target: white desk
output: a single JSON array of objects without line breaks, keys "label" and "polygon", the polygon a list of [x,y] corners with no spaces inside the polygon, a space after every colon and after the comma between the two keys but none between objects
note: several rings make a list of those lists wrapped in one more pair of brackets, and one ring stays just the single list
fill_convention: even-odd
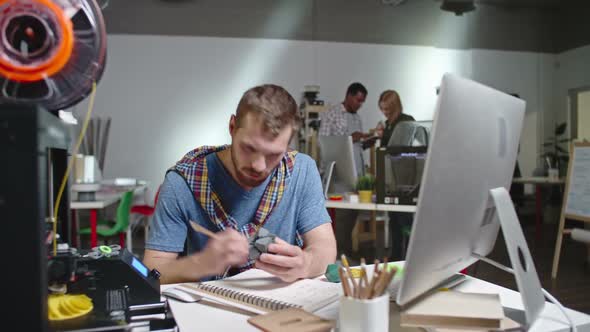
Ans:
[{"label": "white desk", "polygon": [[542,233],[542,218],[543,214],[542,209],[542,195],[541,186],[556,185],[560,185],[560,186],[565,184],[565,178],[554,179],[547,177],[521,177],[517,178],[513,178],[512,183],[531,184],[535,186],[535,225],[536,223],[535,232],[535,239],[538,244],[541,239]]},{"label": "white desk", "polygon": [[[124,186],[118,187],[110,186],[106,186],[95,194],[95,200],[91,201],[70,201],[70,208],[72,211],[72,218],[75,224],[73,228],[76,232],[73,238],[77,238],[77,222],[76,214],[77,210],[90,210],[90,222],[91,232],[90,236],[91,248],[96,247],[98,242],[96,229],[97,227],[97,217],[99,209],[103,209],[118,202],[121,198],[124,192],[132,190],[136,193],[146,190],[147,186],[144,184],[133,186]],[[79,246],[79,242],[77,239],[74,246]]]},{"label": "white desk", "polygon": [[[416,212],[416,205],[403,205],[387,204],[365,203],[354,203],[347,201],[340,201],[326,200],[325,203],[327,209],[328,209],[330,216],[333,221],[332,226],[335,231],[336,225],[335,218],[335,209],[347,209],[354,210],[373,211],[396,212],[401,212],[412,213]],[[386,226],[384,232],[384,242],[386,249],[389,245],[389,228],[386,223]]]},{"label": "white desk", "polygon": [[346,201],[339,201],[325,200],[326,208],[333,209],[350,209],[355,210],[378,211],[405,212],[412,213],[416,211],[416,205],[399,205],[387,204],[365,203],[354,203]]},{"label": "white desk", "polygon": [[119,201],[123,192],[109,193],[105,193],[97,192],[94,201],[70,201],[70,209],[77,210],[88,209],[92,210],[93,209],[103,209]]},{"label": "white desk", "polygon": [[545,177],[520,177],[516,178],[513,178],[512,182],[516,183],[529,184],[547,184],[549,185],[554,184],[564,184],[565,182],[565,178],[551,179],[553,178]]},{"label": "white desk", "polygon": [[[198,303],[183,303],[170,299],[171,308],[181,332],[192,331],[260,331],[246,321],[251,315],[239,310],[230,311],[218,304],[208,299]],[[468,279],[454,289],[467,292],[500,293],[502,305],[507,308],[519,309],[523,308],[519,293],[476,278],[468,277]],[[569,331],[569,326],[566,319],[554,304],[547,302],[539,318],[529,331],[535,332],[539,331],[562,332]],[[577,327],[579,332],[590,331],[590,316],[573,310],[567,309]],[[338,301],[315,313],[326,318],[336,320],[338,316]],[[399,317],[391,317],[391,323],[390,330],[405,331],[394,323],[398,321]],[[162,285],[162,288],[170,287],[174,285]],[[410,328],[406,331],[416,331],[417,329]],[[390,306],[396,306],[392,302]]]}]

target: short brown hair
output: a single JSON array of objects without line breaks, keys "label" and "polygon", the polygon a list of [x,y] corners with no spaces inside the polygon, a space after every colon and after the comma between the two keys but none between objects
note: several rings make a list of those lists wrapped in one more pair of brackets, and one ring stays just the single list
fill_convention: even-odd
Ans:
[{"label": "short brown hair", "polygon": [[239,128],[243,120],[249,112],[262,117],[265,128],[271,132],[273,136],[277,136],[281,130],[290,125],[294,134],[300,126],[300,117],[296,103],[293,97],[283,88],[280,86],[269,84],[254,87],[245,92],[238,105],[236,113],[236,125]]},{"label": "short brown hair", "polygon": [[394,109],[399,110],[400,114],[403,110],[403,108],[399,94],[394,90],[386,90],[381,93],[379,100],[379,104],[383,103],[385,109]]}]

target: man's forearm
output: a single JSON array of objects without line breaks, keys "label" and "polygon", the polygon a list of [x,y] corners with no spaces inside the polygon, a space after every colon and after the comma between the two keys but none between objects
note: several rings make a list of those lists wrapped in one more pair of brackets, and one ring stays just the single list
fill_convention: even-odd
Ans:
[{"label": "man's forearm", "polygon": [[156,268],[161,274],[160,280],[161,284],[179,283],[186,282],[194,282],[213,274],[207,266],[203,266],[200,254],[195,254],[190,256],[170,259],[166,258],[151,257],[143,262],[150,268]]},{"label": "man's forearm", "polygon": [[307,257],[306,258],[308,261],[307,274],[306,278],[312,278],[324,274],[328,265],[335,262],[336,254],[336,248],[335,244],[333,245],[324,245],[326,246],[315,245],[304,248],[304,253]]}]

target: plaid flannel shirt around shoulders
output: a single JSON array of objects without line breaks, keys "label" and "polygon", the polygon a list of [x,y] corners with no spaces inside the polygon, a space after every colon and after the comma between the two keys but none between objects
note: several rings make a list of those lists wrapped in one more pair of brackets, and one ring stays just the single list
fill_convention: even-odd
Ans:
[{"label": "plaid flannel shirt around shoulders", "polygon": [[343,136],[347,135],[347,122],[345,116],[345,111],[343,105],[340,103],[331,107],[329,110],[322,114],[321,119],[320,129],[318,134],[321,136]]}]

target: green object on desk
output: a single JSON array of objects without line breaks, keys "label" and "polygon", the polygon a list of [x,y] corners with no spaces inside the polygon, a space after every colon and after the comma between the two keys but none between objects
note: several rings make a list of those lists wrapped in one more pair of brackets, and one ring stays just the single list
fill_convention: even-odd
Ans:
[{"label": "green object on desk", "polygon": [[325,276],[329,282],[337,283],[341,282],[338,272],[338,269],[341,267],[337,264],[329,264],[326,269]]},{"label": "green object on desk", "polygon": [[[329,264],[327,267],[325,274],[324,274],[328,281],[335,283],[341,282],[338,272],[338,270],[341,266],[337,264]],[[402,264],[396,262],[392,262],[387,264],[388,271],[393,267],[397,267],[397,271],[395,277],[397,278],[402,277],[404,269]],[[359,278],[362,274],[362,270],[358,267],[350,268],[354,278]],[[384,265],[381,263],[380,268]]]},{"label": "green object on desk", "polygon": [[390,268],[395,267],[397,268],[396,277],[402,275],[404,271],[403,264],[401,264],[396,262],[392,262],[387,264],[388,270],[388,272]]},{"label": "green object on desk", "polygon": [[100,245],[102,246],[99,246],[100,253],[101,252],[105,254],[110,254],[112,252],[112,248],[108,246],[104,245]]}]

